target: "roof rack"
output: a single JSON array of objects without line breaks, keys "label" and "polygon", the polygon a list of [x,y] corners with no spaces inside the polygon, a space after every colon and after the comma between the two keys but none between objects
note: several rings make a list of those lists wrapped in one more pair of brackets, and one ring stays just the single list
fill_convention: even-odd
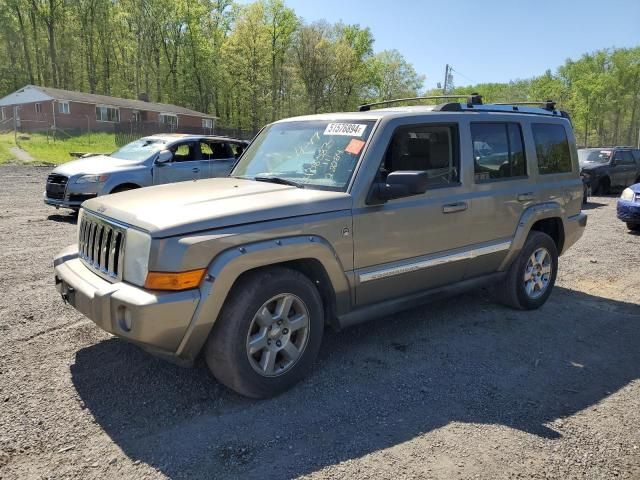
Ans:
[{"label": "roof rack", "polygon": [[441,99],[448,99],[467,98],[467,106],[482,105],[482,96],[477,93],[473,93],[469,95],[445,95],[431,96],[411,97],[398,99],[394,99],[360,105],[357,110],[361,112],[369,111],[373,106],[386,105],[396,103],[415,101]]},{"label": "roof rack", "polygon": [[556,109],[556,103],[552,100],[548,100],[544,101],[535,101],[527,102],[529,101],[509,102],[497,102],[493,105],[513,105],[515,106],[519,105],[538,106],[542,106],[546,110],[552,111]]}]

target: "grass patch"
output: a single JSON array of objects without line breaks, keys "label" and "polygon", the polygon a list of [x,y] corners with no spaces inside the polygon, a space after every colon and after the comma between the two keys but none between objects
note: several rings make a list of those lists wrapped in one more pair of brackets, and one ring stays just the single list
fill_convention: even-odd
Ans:
[{"label": "grass patch", "polygon": [[[31,133],[28,140],[18,140],[17,145],[32,156],[37,164],[61,164],[75,159],[70,156],[70,152],[78,152],[109,153],[116,150],[115,137],[112,133],[97,133],[87,134],[66,138],[53,138],[41,133]],[[15,156],[11,154],[10,148],[16,146],[13,133],[0,135],[0,163],[17,162]]]}]

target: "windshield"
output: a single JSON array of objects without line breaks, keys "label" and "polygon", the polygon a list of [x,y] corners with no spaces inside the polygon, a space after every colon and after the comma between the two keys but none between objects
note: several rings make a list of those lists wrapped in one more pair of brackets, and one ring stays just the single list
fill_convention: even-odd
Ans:
[{"label": "windshield", "polygon": [[579,163],[589,162],[600,163],[604,164],[609,162],[612,152],[611,150],[591,149],[578,149]]},{"label": "windshield", "polygon": [[156,138],[145,139],[137,140],[126,145],[110,155],[111,157],[124,160],[138,161],[142,161],[150,157],[154,153],[162,149],[166,142],[165,140]]},{"label": "windshield", "polygon": [[271,178],[290,181],[303,188],[310,188],[339,191],[345,191],[347,187],[361,153],[374,125],[374,121],[350,120],[335,122],[319,120],[279,123],[270,125],[254,140],[239,161],[232,173],[234,177],[253,179],[257,178],[263,180]]}]

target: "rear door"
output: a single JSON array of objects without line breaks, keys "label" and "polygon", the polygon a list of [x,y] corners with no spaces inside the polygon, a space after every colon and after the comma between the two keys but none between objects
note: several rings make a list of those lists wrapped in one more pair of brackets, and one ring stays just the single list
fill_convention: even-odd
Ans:
[{"label": "rear door", "polygon": [[632,185],[635,181],[637,173],[637,168],[636,164],[635,159],[631,150],[623,150],[619,153],[621,153],[620,163],[621,169],[624,173],[624,183],[622,186],[626,187],[627,186]]},{"label": "rear door", "polygon": [[473,159],[467,159],[466,165],[472,165],[473,173],[471,189],[472,193],[471,205],[472,213],[469,219],[468,227],[471,245],[477,254],[470,261],[464,277],[471,278],[495,271],[506,256],[519,221],[525,209],[536,201],[537,193],[531,184],[530,173],[527,166],[527,157],[525,149],[523,124],[516,121],[478,121],[469,123],[469,134],[462,137],[472,144],[465,150],[473,155]]},{"label": "rear door", "polygon": [[210,174],[213,177],[223,177],[228,175],[235,164],[236,158],[228,142],[220,141],[210,141],[209,145],[211,149]]}]

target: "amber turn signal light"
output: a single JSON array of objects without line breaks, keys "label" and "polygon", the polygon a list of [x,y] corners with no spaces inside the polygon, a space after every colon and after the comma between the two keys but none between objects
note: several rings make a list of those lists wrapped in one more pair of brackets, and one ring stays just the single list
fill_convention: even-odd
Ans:
[{"label": "amber turn signal light", "polygon": [[202,280],[206,272],[206,269],[197,269],[188,271],[175,273],[167,272],[149,272],[145,282],[145,288],[155,290],[184,290],[194,288],[198,286]]}]

